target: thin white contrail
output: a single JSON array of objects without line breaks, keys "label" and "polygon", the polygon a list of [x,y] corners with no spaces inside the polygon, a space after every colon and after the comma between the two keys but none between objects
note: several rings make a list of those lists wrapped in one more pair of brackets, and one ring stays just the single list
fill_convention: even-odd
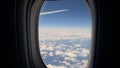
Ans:
[{"label": "thin white contrail", "polygon": [[45,15],[57,13],[68,11],[68,9],[63,9],[65,10],[58,10],[46,12],[40,12],[40,15]]}]

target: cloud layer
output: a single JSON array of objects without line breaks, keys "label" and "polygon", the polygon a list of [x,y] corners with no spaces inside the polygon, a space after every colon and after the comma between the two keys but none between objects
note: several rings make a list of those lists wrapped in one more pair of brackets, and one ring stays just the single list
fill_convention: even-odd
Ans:
[{"label": "cloud layer", "polygon": [[55,31],[47,29],[48,30],[39,30],[39,42],[41,54],[44,62],[48,68],[86,68],[88,60],[89,53],[90,41],[91,36],[89,32],[85,31],[81,31],[83,32],[79,31],[80,32],[75,31],[65,31],[67,30],[59,31]]},{"label": "cloud layer", "polygon": [[40,12],[40,15],[45,15],[58,13],[68,11],[68,9],[64,9],[62,10],[58,10],[46,12]]}]

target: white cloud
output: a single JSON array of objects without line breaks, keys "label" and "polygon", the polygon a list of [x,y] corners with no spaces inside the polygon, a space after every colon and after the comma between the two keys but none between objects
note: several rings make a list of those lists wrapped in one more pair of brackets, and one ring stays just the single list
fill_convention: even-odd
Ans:
[{"label": "white cloud", "polygon": [[46,12],[40,12],[40,15],[45,15],[57,13],[68,11],[68,9],[64,9],[62,10],[58,10]]},{"label": "white cloud", "polygon": [[55,51],[55,55],[64,55],[64,52],[57,50]]},{"label": "white cloud", "polygon": [[83,60],[82,59],[81,64],[85,64],[83,65],[87,66],[88,60]]},{"label": "white cloud", "polygon": [[85,57],[89,55],[89,50],[84,48],[83,47],[80,55],[80,56]]},{"label": "white cloud", "polygon": [[71,65],[69,62],[65,61],[61,62],[66,65]]},{"label": "white cloud", "polygon": [[77,64],[72,64],[70,68],[87,68],[87,64],[88,60],[84,60],[80,61],[75,63]]},{"label": "white cloud", "polygon": [[46,50],[53,51],[54,50],[53,47],[54,46],[52,46],[40,45],[40,50]]},{"label": "white cloud", "polygon": [[67,56],[72,57],[77,57],[77,53],[76,55],[73,51],[71,51],[63,53]]},{"label": "white cloud", "polygon": [[80,47],[82,45],[80,44],[75,44],[75,47]]},{"label": "white cloud", "polygon": [[47,55],[47,52],[42,52],[42,50],[40,54],[43,55]]},{"label": "white cloud", "polygon": [[49,56],[54,56],[52,51],[51,53],[50,51]]},{"label": "white cloud", "polygon": [[63,47],[60,45],[55,47],[58,51],[59,50]]},{"label": "white cloud", "polygon": [[71,57],[70,57],[65,57],[64,60],[75,62],[79,61],[75,58]]},{"label": "white cloud", "polygon": [[64,66],[57,66],[49,64],[46,66],[49,68],[68,68]]}]

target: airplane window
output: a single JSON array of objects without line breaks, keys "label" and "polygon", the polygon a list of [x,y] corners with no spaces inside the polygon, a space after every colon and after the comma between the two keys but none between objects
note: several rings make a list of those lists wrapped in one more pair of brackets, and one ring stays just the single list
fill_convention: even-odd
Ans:
[{"label": "airplane window", "polygon": [[44,2],[41,8],[39,16],[39,27],[38,25],[39,31],[39,43],[40,53],[42,57],[43,61],[48,68],[86,68],[88,63],[88,60],[90,53],[89,54],[91,44],[92,26],[91,16],[87,6],[84,1],[85,0],[50,0],[52,1],[48,0]]}]

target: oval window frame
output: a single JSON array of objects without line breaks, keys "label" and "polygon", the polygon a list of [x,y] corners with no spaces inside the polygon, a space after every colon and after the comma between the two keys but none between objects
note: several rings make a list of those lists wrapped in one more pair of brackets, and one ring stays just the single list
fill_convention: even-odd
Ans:
[{"label": "oval window frame", "polygon": [[[29,38],[28,36],[29,43],[30,47],[29,45],[29,53],[31,60],[32,58],[31,63],[34,63],[34,66],[38,68],[42,68],[40,67],[45,68],[47,68],[43,61],[41,56],[40,53],[38,39],[38,22],[39,14],[41,7],[45,0],[35,0],[35,1],[31,3],[32,4],[28,6],[29,11],[28,9],[28,15],[31,15],[29,16],[28,17],[28,24],[29,22],[28,27],[29,30],[28,31],[29,35],[28,33]],[[95,47],[96,41],[96,36],[97,38],[96,32],[97,28],[96,30],[97,25],[96,20],[96,16],[95,5],[93,0],[85,0],[87,5],[88,5],[88,7],[90,11],[92,18],[92,42],[90,48],[90,54],[88,62],[87,68],[93,68],[94,62]]]}]

